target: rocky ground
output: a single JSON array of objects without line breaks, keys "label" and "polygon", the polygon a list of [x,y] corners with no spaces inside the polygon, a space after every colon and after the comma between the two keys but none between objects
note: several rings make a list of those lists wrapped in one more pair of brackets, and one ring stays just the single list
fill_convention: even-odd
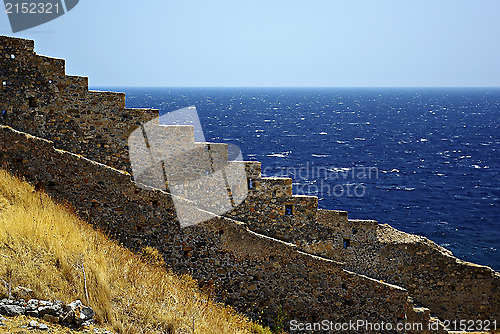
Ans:
[{"label": "rocky ground", "polygon": [[59,301],[48,301],[33,299],[26,301],[23,299],[16,300],[8,299],[2,299],[0,302],[0,333],[14,333],[18,334],[31,332],[64,333],[81,333],[114,334],[110,331],[93,326],[93,319],[95,312],[89,307],[85,306],[78,300],[66,305]]},{"label": "rocky ground", "polygon": [[111,334],[113,332],[91,326],[76,328],[71,328],[57,324],[52,323],[36,318],[22,315],[24,316],[6,317],[0,316],[0,333],[18,334],[39,333],[64,334],[80,334],[84,333],[99,334]]}]

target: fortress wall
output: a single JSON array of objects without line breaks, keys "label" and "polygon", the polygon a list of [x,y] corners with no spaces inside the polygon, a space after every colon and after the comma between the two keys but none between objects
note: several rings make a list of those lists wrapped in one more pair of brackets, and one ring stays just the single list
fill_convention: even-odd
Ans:
[{"label": "fortress wall", "polygon": [[2,83],[0,91],[0,122],[31,134],[52,140],[57,147],[86,156],[92,159],[123,170],[130,170],[127,146],[127,136],[142,123],[158,117],[158,111],[149,109],[125,109],[125,93],[88,91],[88,77],[65,76],[65,60],[36,55],[33,51],[34,47],[33,41],[0,36],[0,76]]},{"label": "fortress wall", "polygon": [[[119,169],[131,172],[128,150],[128,136],[141,125],[159,116],[158,110],[146,109],[125,109],[125,93],[93,91],[88,91],[88,78],[84,77],[65,75],[65,60],[36,55],[33,51],[33,42],[14,38],[0,37],[0,49],[5,56],[1,58],[0,75],[6,82],[0,91],[0,122],[31,134],[52,140],[57,147],[86,156],[91,159]],[[197,143],[195,148],[191,148],[191,156],[188,156],[187,164],[200,173],[206,170],[222,169],[227,162],[227,144]],[[156,124],[155,137],[161,132],[168,135],[172,128],[163,129]],[[173,138],[173,142],[178,146],[181,138]],[[210,150],[210,156],[206,157],[206,150]],[[9,54],[15,54],[15,58],[11,59]],[[195,137],[191,132],[188,136]]]},{"label": "fortress wall", "polygon": [[249,193],[251,197],[258,197],[262,199],[265,198],[272,199],[270,198],[291,197],[292,195],[292,178],[276,178],[266,177],[264,178],[258,178],[252,179],[251,186],[249,184]]},{"label": "fortress wall", "polygon": [[[309,224],[314,224],[314,218],[318,203],[317,197],[292,195],[272,198],[273,190],[269,193],[257,190],[250,190],[248,196],[245,201],[232,211],[225,216],[247,223],[250,229],[282,240],[288,241],[297,240],[302,237],[307,237],[307,233],[303,233]],[[281,185],[276,188],[284,190],[288,186],[284,183],[288,180],[281,180]],[[297,229],[302,229],[301,233],[297,232]],[[279,184],[279,179],[274,181]]]},{"label": "fortress wall", "polygon": [[34,53],[27,53],[27,60],[31,61],[36,64],[37,70],[46,75],[50,77],[65,77],[65,59],[54,58],[45,56],[37,55],[36,58]]},{"label": "fortress wall", "polygon": [[210,151],[210,156],[212,168],[213,172],[214,171],[220,170],[227,167],[228,161],[228,144],[220,143],[205,143]]},{"label": "fortress wall", "polygon": [[315,220],[324,225],[330,227],[338,227],[343,226],[347,223],[348,219],[348,215],[347,211],[329,210],[321,209],[317,209],[316,216]]},{"label": "fortress wall", "polygon": [[130,180],[130,174],[92,161],[78,155],[55,149],[52,142],[19,132],[0,124],[0,159],[2,167],[19,176],[24,177],[38,188],[43,189],[57,200],[69,203],[76,208],[79,216],[90,223],[103,229],[129,245],[131,232],[144,230],[153,231],[158,227],[161,219],[163,224],[171,223],[169,226],[178,226],[175,222],[176,216],[172,200],[159,191],[147,191],[137,187]]},{"label": "fortress wall", "polygon": [[52,142],[22,133],[5,126],[0,126],[0,159],[2,167],[42,188],[56,199],[71,204],[80,217],[99,227],[128,247],[135,249],[148,245],[160,249],[168,265],[176,272],[190,273],[208,290],[213,289],[218,300],[226,302],[255,319],[261,319],[267,324],[272,324],[280,308],[291,318],[307,321],[330,319],[385,321],[394,323],[403,319],[408,296],[406,290],[346,271],[336,262],[299,252],[296,247],[249,231],[244,224],[222,217],[216,217],[205,223],[181,229],[177,220],[171,197],[162,191],[138,188],[132,181],[129,174],[91,161],[83,157],[54,148]]},{"label": "fortress wall", "polygon": [[116,109],[125,109],[125,93],[114,92],[104,91],[88,91],[88,99],[91,104],[98,105],[102,108],[103,107],[107,109],[109,108]]},{"label": "fortress wall", "polygon": [[[300,248],[305,251],[345,263],[345,268],[349,270],[407,288],[415,303],[430,308],[432,313],[438,315],[440,319],[457,320],[462,319],[500,321],[500,275],[490,268],[462,261],[454,257],[452,253],[424,237],[409,234],[395,229],[386,224],[379,224],[375,221],[350,220],[336,225],[329,238],[320,239],[308,244],[302,244]],[[349,240],[349,244],[346,248],[345,240]]]},{"label": "fortress wall", "polygon": [[67,80],[67,85],[74,85],[75,87],[74,89],[81,92],[85,92],[88,91],[88,78],[89,77],[67,75],[69,76],[66,76]]},{"label": "fortress wall", "polygon": [[[386,268],[378,271],[378,276],[385,281],[403,285],[411,292],[415,301],[420,304],[432,308],[432,312],[439,314],[442,319],[479,319],[500,321],[500,274],[487,267],[474,264],[460,260],[453,256],[451,252],[424,237],[406,234],[383,223],[377,227],[377,242],[371,244],[374,250],[380,244],[380,268]],[[354,264],[354,257],[349,261]]]},{"label": "fortress wall", "polygon": [[177,154],[170,154],[165,158],[164,162],[167,167],[169,180],[182,180],[186,179],[191,180],[196,180],[208,175],[215,170],[212,161],[212,156],[209,145],[204,143],[196,143],[193,145],[186,146],[184,152]]},{"label": "fortress wall", "polygon": [[6,48],[10,53],[22,54],[26,54],[29,52],[34,52],[34,41],[32,40],[17,38],[4,36],[0,36],[1,41],[0,48],[4,53]]},{"label": "fortress wall", "polygon": [[[286,244],[248,232],[246,227],[259,233],[295,243],[301,250],[344,262],[349,270],[407,287],[419,302],[446,319],[498,318],[498,274],[489,269],[460,261],[424,238],[409,235],[373,221],[348,220],[345,212],[318,210],[318,197],[291,195],[291,179],[261,178],[261,163],[229,161],[228,167],[240,166],[250,180],[261,188],[251,190],[242,205],[222,217],[212,219],[207,230],[220,234],[187,236],[185,231],[199,231],[201,225],[180,230],[171,197],[161,191],[139,189],[130,182],[130,175],[69,153],[52,149],[53,145],[116,168],[129,171],[128,136],[143,124],[158,117],[158,109],[125,109],[125,95],[121,93],[88,91],[88,78],[65,75],[64,60],[35,55],[32,41],[0,36],[0,123],[50,140],[54,143],[29,137],[5,127],[1,127],[0,159],[12,171],[22,172],[30,181],[44,185],[51,195],[74,205],[81,217],[109,232],[128,246],[157,245],[163,252],[168,263],[178,271],[194,268],[195,278],[216,277],[206,282],[207,286],[221,284],[220,289],[229,286],[227,300],[254,317],[257,308],[246,304],[249,299],[261,304],[270,298],[271,309],[290,298],[279,286],[265,284],[282,284],[300,277],[308,295],[293,295],[292,312],[305,312],[312,317],[313,306],[298,303],[297,297],[321,301],[314,290],[321,288],[313,278],[297,273],[293,264],[288,264],[283,271],[262,267],[256,272],[246,267],[249,260],[240,258],[242,250],[235,246],[231,249],[227,267],[247,269],[252,280],[262,280],[261,285],[241,291],[250,277],[233,271],[231,275],[214,265],[226,251],[220,249],[225,229],[213,230],[218,223],[236,224],[230,217],[247,223],[237,231],[257,236],[285,253],[280,247]],[[191,131],[181,126],[173,148],[181,152],[180,161],[185,158],[191,148],[189,164],[206,173],[208,167],[215,170],[225,164],[227,144],[200,143],[186,146],[180,143],[191,141]],[[214,173],[221,194],[231,188],[233,198],[242,189],[240,184],[227,186],[221,175]],[[144,171],[146,180],[165,181],[159,168]],[[331,306],[321,306],[319,312],[340,312],[364,314],[362,310],[344,309],[335,298],[338,309],[324,311]],[[168,128],[168,132],[155,121],[149,125],[168,139],[174,128]],[[249,266],[261,266],[265,261],[253,249],[255,260]],[[360,298],[360,303],[350,305],[356,308],[371,302]],[[270,276],[259,274],[263,269],[272,270]],[[199,237],[199,242],[192,247],[190,241]],[[198,211],[193,215],[206,216],[206,212]],[[213,239],[217,247],[207,249]],[[379,289],[367,280],[368,288]],[[222,291],[217,289],[219,298],[223,298]],[[220,207],[219,199],[211,201]],[[303,293],[297,280],[297,291]],[[343,289],[334,291],[341,296]],[[147,151],[146,142],[141,150]],[[348,304],[353,301],[342,299]],[[275,280],[281,274],[283,279]]]},{"label": "fortress wall", "polygon": [[248,179],[256,179],[261,178],[261,162],[255,161],[246,161],[244,162],[232,162],[235,163],[241,163],[245,165],[245,169],[247,174]]},{"label": "fortress wall", "polygon": [[[223,251],[229,251],[229,256],[234,256],[234,262],[224,263],[229,257],[225,256],[222,263],[215,260],[214,264],[222,264],[221,274],[226,273],[225,281],[231,286],[225,297],[225,302],[240,309],[254,308],[253,313],[259,309],[269,310],[272,318],[275,310],[281,308],[290,318],[317,321],[323,319],[334,319],[353,320],[380,317],[379,307],[384,308],[384,314],[392,314],[390,322],[396,323],[406,316],[400,305],[405,303],[405,291],[394,286],[384,285],[380,282],[342,270],[339,265],[327,260],[296,251],[294,247],[264,236],[250,232],[242,224],[228,224],[227,219],[217,218],[216,223],[224,227],[221,238]],[[216,235],[218,226],[211,225],[201,234],[205,236]],[[248,279],[237,280],[243,271],[249,274]],[[242,258],[250,260],[250,263],[237,261]],[[268,318],[264,322],[269,323],[273,321]],[[206,224],[196,228],[206,228]]]}]

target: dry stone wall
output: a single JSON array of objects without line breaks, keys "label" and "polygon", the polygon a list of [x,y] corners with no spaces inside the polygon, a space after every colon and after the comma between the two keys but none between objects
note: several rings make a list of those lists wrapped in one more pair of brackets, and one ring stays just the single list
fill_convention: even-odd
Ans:
[{"label": "dry stone wall", "polygon": [[72,205],[80,217],[99,227],[130,248],[137,249],[146,245],[155,247],[163,252],[166,263],[176,272],[189,273],[199,280],[204,287],[213,289],[218,299],[231,305],[255,319],[260,319],[271,326],[278,317],[277,312],[285,312],[287,319],[298,319],[302,321],[363,319],[396,323],[405,319],[408,293],[405,289],[346,271],[337,262],[298,251],[297,247],[250,231],[244,224],[224,217],[216,217],[202,224],[181,229],[173,208],[171,196],[160,190],[137,187],[128,173],[92,161],[78,155],[54,148],[53,143],[12,129],[5,126],[0,126],[0,160],[3,168],[26,179],[42,188],[54,198]]},{"label": "dry stone wall", "polygon": [[[0,40],[1,60],[1,80],[5,83],[0,91],[0,122],[31,134],[54,141],[55,146],[116,168],[131,172],[128,137],[135,130],[149,121],[158,117],[158,111],[149,109],[125,109],[125,95],[121,93],[89,91],[87,77],[66,76],[65,71],[65,60],[36,55],[33,41],[2,36]],[[285,240],[291,240],[286,230],[288,226],[300,226],[313,221],[317,204],[317,198],[306,196],[292,196],[291,179],[260,178],[260,170],[258,175],[249,174],[249,180],[253,180],[254,188],[250,190],[248,199],[234,210],[230,217],[247,222],[255,222],[251,228]],[[191,178],[195,178],[206,172],[223,169],[227,161],[227,145],[223,144],[194,143],[194,132],[188,130],[179,138],[167,128],[153,124],[146,132],[153,133],[155,138],[170,136],[170,140],[175,139],[183,139],[185,135],[193,137],[185,139],[193,142],[195,147],[177,157],[190,166]],[[169,173],[171,180],[190,178],[188,174]],[[165,167],[182,165],[177,161],[166,160]],[[158,175],[153,175],[152,183],[158,186]],[[269,224],[276,225],[275,229],[266,228]],[[286,214],[290,209],[292,214]]]},{"label": "dry stone wall", "polygon": [[[195,142],[193,126],[170,126],[158,123],[158,110],[125,108],[124,93],[88,91],[88,78],[65,75],[65,60],[35,55],[33,41],[0,36],[0,123],[11,127],[2,126],[0,130],[0,157],[2,166],[45,188],[54,198],[71,203],[82,218],[101,228],[132,249],[150,245],[161,249],[168,264],[177,271],[191,273],[207,287],[214,287],[219,297],[255,318],[263,308],[269,308],[264,319],[271,324],[274,311],[288,304],[286,312],[291,316],[313,319],[321,317],[343,319],[356,318],[398,321],[402,318],[429,320],[429,311],[415,311],[409,302],[403,310],[407,294],[405,290],[364,277],[360,274],[402,286],[410,291],[416,301],[445,319],[498,319],[499,301],[498,274],[487,268],[459,261],[446,251],[424,238],[409,235],[373,221],[350,221],[344,211],[319,210],[317,197],[293,195],[291,178],[262,178],[260,162],[228,161],[228,146],[224,144]],[[214,179],[216,193],[226,193],[230,199],[211,197],[199,209],[179,191],[185,181],[195,180],[205,174]],[[161,154],[166,142],[175,143],[168,146],[171,154],[148,165],[129,156],[130,136],[138,133],[140,154]],[[196,222],[210,220],[204,224],[183,228],[187,223],[179,214],[178,205],[187,210]],[[243,172],[243,184],[230,184],[226,178]],[[131,181],[132,161],[138,161],[139,175],[134,175],[138,186]],[[199,185],[193,182],[188,191],[206,198]],[[229,203],[224,218],[217,211],[223,200]],[[176,166],[190,165],[190,175]],[[154,134],[156,141],[148,141],[143,135]],[[296,249],[331,259],[317,258]],[[339,263],[356,274],[344,271]],[[164,179],[168,170],[169,180]]]},{"label": "dry stone wall", "polygon": [[65,60],[37,55],[34,51],[34,41],[0,36],[0,112],[0,122],[31,134],[54,141],[55,146],[81,155],[116,168],[130,171],[127,144],[128,135],[141,124],[158,116],[158,111],[150,109],[125,109],[125,93],[88,91],[88,78],[65,75]]},{"label": "dry stone wall", "polygon": [[407,288],[415,303],[428,307],[442,319],[455,320],[500,320],[500,274],[488,267],[477,265],[457,259],[451,252],[424,237],[408,234],[395,229],[386,224],[379,224],[375,221],[366,220],[348,220],[346,215],[336,221],[334,213],[323,210],[318,210],[318,221],[334,228],[328,237],[306,245],[302,244],[302,249],[343,263],[346,269]]}]

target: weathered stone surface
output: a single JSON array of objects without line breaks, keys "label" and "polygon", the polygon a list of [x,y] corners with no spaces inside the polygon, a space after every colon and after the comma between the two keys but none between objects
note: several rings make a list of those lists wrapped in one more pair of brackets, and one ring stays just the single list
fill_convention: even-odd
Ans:
[{"label": "weathered stone surface", "polygon": [[[407,296],[406,290],[344,271],[339,263],[299,252],[295,246],[251,232],[244,224],[224,217],[216,217],[205,223],[181,229],[176,219],[169,195],[159,190],[147,190],[136,187],[127,173],[98,164],[76,155],[54,149],[51,142],[31,137],[0,125],[0,143],[9,142],[8,146],[0,145],[0,155],[10,168],[15,168],[16,156],[30,154],[23,171],[27,180],[57,178],[58,182],[46,191],[57,199],[65,200],[75,206],[77,213],[89,221],[104,228],[124,244],[132,248],[148,245],[158,248],[163,252],[166,263],[178,273],[189,272],[204,285],[211,284],[224,288],[217,291],[217,298],[237,308],[255,319],[261,319],[272,325],[280,306],[291,316],[301,319],[312,319],[316,317],[355,318],[368,313],[375,319],[395,321],[396,315],[403,312]],[[91,199],[97,197],[109,206],[120,205],[122,209],[118,217],[107,215],[108,207],[91,207]],[[158,218],[158,225],[150,226],[146,223],[152,217]],[[145,233],[153,227],[154,234]],[[152,205],[153,200],[160,204]],[[263,308],[266,314],[261,316]]]},{"label": "weathered stone surface", "polygon": [[25,312],[25,307],[19,305],[9,304],[4,304],[0,305],[0,314],[8,316],[12,316],[23,315]]},{"label": "weathered stone surface", "polygon": [[[500,313],[500,275],[488,267],[477,265],[456,259],[451,252],[424,237],[408,234],[397,230],[386,224],[379,224],[375,221],[363,220],[348,220],[346,215],[344,220],[326,224],[334,227],[329,238],[317,240],[313,243],[301,244],[301,248],[308,252],[324,256],[342,262],[346,269],[406,288],[416,303],[424,305],[443,319],[499,319]],[[345,247],[345,240],[349,240],[349,246]]]},{"label": "weathered stone surface", "polygon": [[44,317],[45,315],[49,315],[55,317],[59,317],[63,312],[63,308],[62,303],[58,302],[53,302],[55,303],[49,303],[38,307],[38,312],[40,317]]},{"label": "weathered stone surface", "polygon": [[[72,204],[81,218],[99,227],[133,250],[148,245],[161,250],[167,264],[178,273],[191,273],[202,285],[216,287],[216,297],[253,318],[272,325],[280,308],[290,316],[302,320],[327,319],[362,319],[395,323],[403,318],[431,322],[429,312],[416,309],[407,299],[409,292],[418,303],[446,320],[477,319],[499,320],[500,275],[490,269],[458,260],[450,252],[419,236],[413,236],[373,221],[349,220],[345,211],[317,210],[318,198],[309,196],[293,196],[290,178],[262,178],[260,162],[228,162],[228,148],[224,144],[196,143],[190,127],[162,127],[154,122],[150,126],[155,133],[193,145],[196,154],[187,157],[182,151],[177,158],[184,159],[197,168],[197,173],[220,168],[225,164],[240,164],[244,169],[250,188],[245,201],[222,217],[215,215],[206,223],[181,229],[172,198],[166,191],[137,186],[131,181],[127,138],[131,132],[159,115],[156,109],[125,109],[125,96],[121,93],[88,91],[88,78],[65,75],[65,60],[35,55],[33,41],[0,36],[0,123],[13,127],[0,126],[0,162],[2,167],[25,178],[55,198]],[[29,300],[25,314],[51,315],[67,322],[82,321],[82,303],[60,309],[43,302]],[[159,175],[145,171],[144,181],[153,180]],[[204,217],[208,214],[194,208],[192,213]],[[179,171],[176,175],[181,179],[188,176]]]},{"label": "weathered stone surface", "polygon": [[[37,55],[33,50],[34,42],[0,35],[1,54],[0,59],[0,122],[41,137],[53,140],[56,146],[117,168],[130,171],[130,166],[128,162],[127,135],[141,123],[157,117],[159,110],[145,109],[125,109],[125,94],[110,92],[88,91],[88,77],[69,76],[65,74],[65,60]],[[16,58],[10,58],[11,53]],[[3,57],[7,53],[9,57]]]},{"label": "weathered stone surface", "polygon": [[[0,314],[8,316],[26,315],[27,316],[37,317],[51,323],[62,323],[68,325],[72,325],[81,326],[87,324],[91,324],[95,315],[93,309],[82,304],[80,300],[77,300],[67,305],[63,305],[62,301],[48,301],[32,299],[26,303],[23,299],[17,300],[12,300],[4,299],[0,301]],[[40,324],[34,320],[29,323],[29,327],[38,327],[40,330]],[[0,321],[5,318],[1,317]]]},{"label": "weathered stone surface", "polygon": [[50,314],[46,314],[41,318],[44,320],[48,322],[54,323],[58,323],[60,320],[60,318],[56,316],[54,316]]},{"label": "weathered stone surface", "polygon": [[90,320],[95,316],[95,312],[91,309],[93,308],[82,306],[80,306],[75,308],[74,313],[74,321],[77,325],[81,325]]}]

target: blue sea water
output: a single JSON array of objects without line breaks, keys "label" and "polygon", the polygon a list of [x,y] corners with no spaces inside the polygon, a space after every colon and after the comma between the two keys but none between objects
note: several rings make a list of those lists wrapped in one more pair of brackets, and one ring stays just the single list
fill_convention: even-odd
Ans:
[{"label": "blue sea water", "polygon": [[240,147],[245,159],[261,161],[264,176],[289,176],[294,178],[294,193],[318,196],[321,208],[348,210],[350,218],[377,220],[407,232],[422,235],[449,249],[459,258],[500,269],[500,89],[428,89],[290,88],[112,88],[127,93],[127,107],[150,107],[159,109],[162,113],[193,105],[197,108],[207,141],[231,143]]}]

